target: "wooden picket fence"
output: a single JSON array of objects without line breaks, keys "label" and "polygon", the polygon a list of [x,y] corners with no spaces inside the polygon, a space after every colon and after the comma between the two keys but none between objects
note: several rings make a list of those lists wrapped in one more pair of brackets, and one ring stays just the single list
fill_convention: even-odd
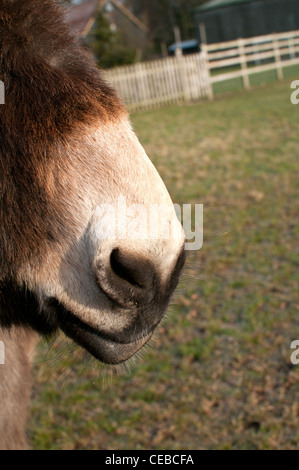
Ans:
[{"label": "wooden picket fence", "polygon": [[299,64],[299,31],[287,32],[213,44],[202,44],[201,52],[184,56],[180,55],[163,59],[110,69],[105,72],[106,78],[118,92],[128,108],[132,110],[147,109],[173,103],[196,101],[205,98],[212,99],[214,95],[213,84],[241,77],[245,88],[249,89],[251,85],[250,80],[250,75],[276,69],[277,79],[282,79],[284,67]]},{"label": "wooden picket fence", "polygon": [[209,80],[208,71],[202,55],[197,53],[187,56],[170,57],[158,60],[138,63],[133,65],[119,67],[106,71],[106,78],[118,92],[128,107],[135,110],[140,109],[145,109],[172,103],[176,103],[184,101],[198,100],[207,96],[207,87],[209,87]]}]

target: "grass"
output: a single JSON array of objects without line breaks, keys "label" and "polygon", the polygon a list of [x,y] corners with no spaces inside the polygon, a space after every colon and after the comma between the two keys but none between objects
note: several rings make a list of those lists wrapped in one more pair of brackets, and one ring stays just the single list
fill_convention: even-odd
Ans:
[{"label": "grass", "polygon": [[109,369],[90,360],[71,344],[58,340],[50,348],[42,342],[35,370],[35,384],[29,433],[34,449],[297,449],[299,440],[298,419],[299,367],[290,363],[290,341],[299,338],[299,255],[298,234],[299,187],[298,170],[299,139],[298,134],[299,106],[290,104],[290,81],[285,81],[247,92],[242,92],[210,102],[140,113],[132,116],[136,132],[166,183],[175,203],[202,203],[204,207],[204,244],[200,251],[189,252],[184,274],[167,316],[151,344],[136,361],[123,368]]}]

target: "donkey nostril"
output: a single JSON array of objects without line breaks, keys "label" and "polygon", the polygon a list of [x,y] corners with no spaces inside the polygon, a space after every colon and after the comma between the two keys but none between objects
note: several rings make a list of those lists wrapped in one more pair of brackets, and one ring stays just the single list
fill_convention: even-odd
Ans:
[{"label": "donkey nostril", "polygon": [[122,251],[118,248],[112,250],[110,257],[110,265],[113,272],[120,278],[135,287],[144,288],[148,285],[148,274],[149,269],[145,267],[145,263],[138,259],[128,252]]}]

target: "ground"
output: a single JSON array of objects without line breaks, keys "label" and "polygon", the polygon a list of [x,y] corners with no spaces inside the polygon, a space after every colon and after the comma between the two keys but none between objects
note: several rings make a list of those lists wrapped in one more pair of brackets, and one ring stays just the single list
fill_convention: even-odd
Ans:
[{"label": "ground", "polygon": [[299,366],[290,361],[292,340],[299,339],[299,226],[298,221],[299,199],[298,160],[299,148],[298,126],[299,107],[290,103],[290,79],[246,92],[239,92],[207,102],[186,106],[177,106],[135,114],[132,119],[136,132],[166,183],[175,203],[201,203],[204,207],[204,244],[200,250],[189,252],[183,277],[165,320],[159,328],[150,346],[127,366],[110,369],[91,360],[69,342],[59,339],[50,346],[41,343],[36,361],[32,414],[28,432],[34,449],[297,449],[299,440],[298,418]]}]

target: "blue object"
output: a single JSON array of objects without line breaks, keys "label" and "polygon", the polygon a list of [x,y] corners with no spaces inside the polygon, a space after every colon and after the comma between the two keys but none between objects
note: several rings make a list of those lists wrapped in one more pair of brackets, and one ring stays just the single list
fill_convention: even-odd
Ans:
[{"label": "blue object", "polygon": [[168,52],[170,53],[174,53],[177,49],[182,49],[183,52],[196,52],[198,49],[199,45],[199,41],[195,39],[190,39],[192,40],[187,40],[176,43],[171,44],[168,48]]}]

